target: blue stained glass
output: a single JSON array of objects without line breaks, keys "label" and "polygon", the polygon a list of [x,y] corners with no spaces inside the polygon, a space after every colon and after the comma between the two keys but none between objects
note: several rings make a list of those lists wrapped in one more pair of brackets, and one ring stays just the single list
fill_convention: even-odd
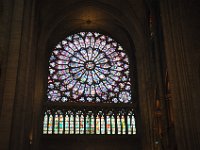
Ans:
[{"label": "blue stained glass", "polygon": [[65,119],[65,134],[69,134],[69,117],[67,113],[66,112]]},{"label": "blue stained glass", "polygon": [[75,79],[80,79],[84,72],[84,70],[80,70],[82,71],[77,72],[74,76]]},{"label": "blue stained glass", "polygon": [[75,134],[79,134],[80,132],[79,128],[80,122],[79,117],[80,116],[76,115],[75,120]]},{"label": "blue stained glass", "polygon": [[70,117],[70,122],[69,120],[70,124],[70,134],[74,134],[74,116],[72,115],[68,116]]},{"label": "blue stained glass", "polygon": [[[52,52],[50,59],[49,73],[50,78],[47,80],[51,80],[51,86],[48,86],[47,94],[50,101],[65,101],[59,93],[65,91],[73,94],[64,95],[68,102],[75,101],[82,101],[81,97],[89,96],[92,100],[97,100],[96,95],[101,96],[98,98],[98,102],[114,102],[113,99],[117,95],[119,95],[117,102],[124,102],[126,103],[131,102],[131,87],[127,87],[119,83],[130,81],[129,72],[129,63],[128,58],[126,54],[121,45],[116,42],[111,38],[107,36],[94,32],[81,32],[76,34],[69,36],[60,42]],[[55,81],[62,83],[55,87]],[[108,91],[115,93],[115,94],[110,95]],[[126,91],[126,94],[121,94]],[[111,98],[108,101],[107,97]],[[57,92],[51,92],[56,90]]]},{"label": "blue stained glass", "polygon": [[63,121],[63,116],[64,115],[60,114],[59,119],[59,134],[62,134],[63,132],[63,123],[64,119]]},{"label": "blue stained glass", "polygon": [[91,128],[90,123],[90,116],[88,114],[86,117],[86,134],[90,134],[91,129],[89,128]]},{"label": "blue stained glass", "polygon": [[128,134],[132,134],[131,125],[131,118],[128,114],[127,119],[127,124]]}]

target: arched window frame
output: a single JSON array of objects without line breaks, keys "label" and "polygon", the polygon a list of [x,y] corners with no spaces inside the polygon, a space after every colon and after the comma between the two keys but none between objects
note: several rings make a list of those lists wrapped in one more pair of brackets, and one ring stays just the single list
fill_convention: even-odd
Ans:
[{"label": "arched window frame", "polygon": [[[63,119],[64,131],[60,133],[58,129],[58,134],[113,134],[117,135],[118,134],[128,134],[127,119],[128,116],[126,114],[131,113],[133,114],[135,110],[133,109],[135,96],[132,96],[132,101],[131,101],[128,103],[132,105],[130,106],[129,106],[124,103],[120,103],[120,105],[123,107],[114,110],[116,112],[113,112],[113,105],[114,106],[120,106],[118,104],[114,105],[108,103],[106,107],[105,108],[102,106],[103,109],[98,111],[94,110],[95,109],[90,109],[87,111],[85,110],[83,111],[79,109],[76,109],[77,105],[72,106],[75,107],[72,109],[71,107],[69,108],[67,107],[65,108],[66,114],[65,113]],[[92,115],[94,118],[94,132],[88,133],[90,132],[87,133],[86,126],[86,118],[88,114],[86,114],[90,111],[93,115]],[[81,113],[82,120],[84,117],[84,132],[82,129],[82,132],[76,133],[76,120],[77,112],[80,111],[81,111],[82,115]],[[108,108],[111,110],[108,110],[114,113],[111,116],[110,120],[116,123],[112,123],[113,125],[110,132],[108,133],[107,128],[107,113],[106,113]],[[100,120],[100,133],[97,132],[96,125],[96,118],[98,115],[100,111],[101,115]],[[94,105],[86,104],[81,104],[82,109],[86,108],[84,107],[90,107],[90,108]],[[66,121],[67,118],[65,117],[70,117],[67,119],[69,119],[69,131],[65,129],[67,124]],[[124,109],[129,108],[129,111],[127,111],[125,115],[120,112],[120,110]],[[121,128],[119,130],[117,124],[118,126],[117,119],[119,116]],[[126,125],[126,127],[122,129],[122,116]],[[71,120],[70,119],[73,115],[73,125],[73,129],[71,128],[70,127],[72,127],[70,124]],[[133,132],[132,130],[131,134],[135,134],[137,132]],[[46,134],[54,134],[53,132],[51,133],[46,132],[48,133]],[[54,103],[56,104],[58,102],[51,102],[49,103]],[[101,106],[102,102],[101,104],[100,102],[98,106]],[[101,126],[102,122],[105,126]],[[54,104],[52,104],[51,107],[54,107]],[[67,105],[67,103],[62,103],[65,105]],[[135,80],[130,83],[132,83],[136,80],[134,79],[132,80]],[[135,86],[133,86],[134,89],[132,90],[135,90]],[[74,104],[70,104],[70,106],[73,105]],[[80,115],[79,117],[79,122],[80,120]],[[119,133],[118,131],[120,130],[121,132]],[[54,126],[55,122],[54,124],[51,126]],[[55,46],[58,47],[59,45]],[[55,119],[54,117],[53,121]],[[68,116],[70,115],[71,117]],[[104,127],[104,131],[103,129]]]}]

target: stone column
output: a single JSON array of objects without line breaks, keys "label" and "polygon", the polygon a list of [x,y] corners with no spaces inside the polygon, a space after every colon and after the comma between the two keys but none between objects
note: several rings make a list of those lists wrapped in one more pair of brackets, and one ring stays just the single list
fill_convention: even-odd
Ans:
[{"label": "stone column", "polygon": [[190,1],[182,0],[164,0],[160,1],[161,11],[161,16],[163,25],[164,35],[164,42],[167,60],[167,65],[171,82],[172,102],[174,113],[174,121],[176,138],[178,150],[196,150],[200,148],[200,123],[199,114],[200,110],[199,105],[200,107],[199,95],[200,87],[197,82],[199,78],[199,74],[194,74],[195,66],[198,66],[195,61],[199,62],[199,56],[200,50],[199,52],[200,43],[199,45],[200,38],[195,34],[199,35],[199,18],[200,14],[198,10],[200,5],[197,4],[197,0]]},{"label": "stone column", "polygon": [[4,47],[7,52],[6,65],[3,71],[5,75],[4,76],[3,88],[2,103],[0,121],[0,134],[1,132],[0,141],[0,150],[18,150],[29,149],[29,136],[31,124],[32,106],[32,94],[34,90],[33,86],[34,76],[32,76],[34,72],[34,68],[33,66],[35,58],[34,59],[33,43],[34,15],[34,6],[35,8],[34,0],[21,0],[9,1],[3,0],[3,5],[5,13],[9,9],[11,10],[8,23],[5,27],[6,31],[10,35],[4,37],[4,42],[9,43]]}]

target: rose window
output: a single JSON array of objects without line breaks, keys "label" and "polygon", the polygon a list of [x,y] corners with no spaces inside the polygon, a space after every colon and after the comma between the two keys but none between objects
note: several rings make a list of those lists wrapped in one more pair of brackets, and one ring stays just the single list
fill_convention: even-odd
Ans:
[{"label": "rose window", "polygon": [[111,38],[107,36],[94,32],[82,32],[69,36],[63,40],[54,48],[50,58],[49,74],[48,79],[48,86],[47,95],[49,101],[78,102],[94,102],[117,103],[131,103],[131,87],[129,73],[129,63],[128,58],[125,52],[121,46],[115,41]]}]

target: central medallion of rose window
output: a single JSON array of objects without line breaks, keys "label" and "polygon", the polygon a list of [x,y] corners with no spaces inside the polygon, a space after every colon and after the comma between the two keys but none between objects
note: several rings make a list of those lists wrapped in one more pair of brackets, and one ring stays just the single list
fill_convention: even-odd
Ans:
[{"label": "central medallion of rose window", "polygon": [[93,61],[89,61],[85,63],[85,68],[88,70],[93,70],[95,67],[95,63]]}]

